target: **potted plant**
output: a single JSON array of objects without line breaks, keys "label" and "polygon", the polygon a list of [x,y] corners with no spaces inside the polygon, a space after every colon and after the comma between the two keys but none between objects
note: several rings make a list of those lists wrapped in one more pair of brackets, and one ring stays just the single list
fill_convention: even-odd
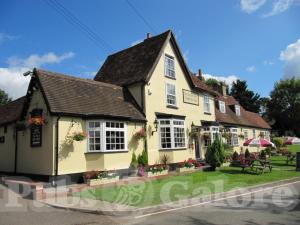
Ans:
[{"label": "potted plant", "polygon": [[189,159],[184,161],[180,163],[179,163],[176,169],[176,171],[180,173],[182,172],[193,171],[195,168],[196,163],[197,165],[197,161],[192,159]]},{"label": "potted plant", "polygon": [[86,183],[90,186],[92,186],[104,184],[115,182],[119,180],[119,177],[117,173],[115,172],[101,171],[92,171],[84,174],[84,178]]},{"label": "potted plant", "polygon": [[165,166],[165,165],[160,164],[156,164],[154,165],[148,166],[147,169],[147,177],[152,177],[166,175],[168,174],[168,170]]},{"label": "potted plant", "polygon": [[75,141],[79,141],[79,142],[84,140],[86,137],[87,136],[85,132],[74,132],[72,136],[72,139]]}]

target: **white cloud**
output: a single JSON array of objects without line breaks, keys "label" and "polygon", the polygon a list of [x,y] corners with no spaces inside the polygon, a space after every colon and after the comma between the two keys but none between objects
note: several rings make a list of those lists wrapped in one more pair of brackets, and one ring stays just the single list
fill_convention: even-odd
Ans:
[{"label": "white cloud", "polygon": [[0,33],[0,45],[6,41],[8,41],[13,40],[19,38],[16,36],[11,35],[4,33]]},{"label": "white cloud", "polygon": [[278,0],[273,2],[272,9],[269,13],[264,14],[263,17],[268,17],[276,15],[284,12],[290,8],[291,6],[296,5],[300,3],[300,0]]},{"label": "white cloud", "polygon": [[230,88],[232,85],[232,83],[239,79],[239,77],[235,75],[223,76],[214,75],[208,74],[203,74],[203,77],[206,79],[212,78],[217,80],[220,81],[225,82]]},{"label": "white cloud", "polygon": [[269,60],[264,60],[263,63],[265,65],[273,65],[275,63],[273,61]]},{"label": "white cloud", "polygon": [[138,44],[144,41],[140,39],[138,40],[137,40],[131,43],[131,46],[137,45]]},{"label": "white cloud", "polygon": [[40,56],[36,54],[31,55],[24,59],[16,57],[12,57],[7,60],[8,67],[0,68],[0,89],[1,89],[8,93],[8,95],[14,99],[18,98],[26,94],[26,91],[31,77],[24,77],[23,74],[25,72],[32,69],[34,67],[38,67],[42,65],[51,64],[56,64],[61,62],[67,59],[74,57],[74,53],[70,52],[65,53],[59,56],[54,53],[50,52]]},{"label": "white cloud", "polygon": [[286,64],[285,63],[284,74],[284,78],[299,77],[300,79],[300,40],[299,38],[296,42],[291,44],[287,46],[285,50],[281,51],[280,58],[280,60],[284,61]]},{"label": "white cloud", "polygon": [[24,58],[15,57],[10,57],[7,61],[7,62],[9,65],[9,67],[30,67],[28,68],[35,67],[39,67],[46,64],[56,64],[61,62],[67,59],[73,58],[75,54],[72,52],[68,52],[61,55],[56,55],[55,53],[51,52],[50,52],[43,55],[34,54],[29,56],[29,57],[24,59]]},{"label": "white cloud", "polygon": [[256,71],[256,67],[254,66],[250,66],[246,68],[246,71],[249,72],[255,72]]},{"label": "white cloud", "polygon": [[240,6],[242,10],[243,11],[249,14],[250,14],[256,11],[266,3],[266,0],[241,0],[240,2]]}]

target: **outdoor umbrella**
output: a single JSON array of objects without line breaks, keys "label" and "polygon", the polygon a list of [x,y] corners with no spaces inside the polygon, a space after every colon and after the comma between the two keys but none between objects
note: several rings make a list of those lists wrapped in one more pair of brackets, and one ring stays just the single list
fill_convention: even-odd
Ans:
[{"label": "outdoor umbrella", "polygon": [[294,137],[289,137],[285,143],[287,145],[295,145],[293,144],[297,145],[300,145],[300,138]]},{"label": "outdoor umbrella", "polygon": [[243,145],[245,146],[256,147],[275,147],[274,143],[271,142],[265,139],[261,138],[254,138],[250,139],[246,141],[245,141]]}]

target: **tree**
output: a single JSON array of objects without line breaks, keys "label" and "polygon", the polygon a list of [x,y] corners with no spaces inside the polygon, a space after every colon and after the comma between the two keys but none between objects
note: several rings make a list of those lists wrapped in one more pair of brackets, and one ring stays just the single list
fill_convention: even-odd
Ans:
[{"label": "tree", "polygon": [[300,120],[300,79],[291,78],[291,79],[281,80],[275,84],[274,89],[271,93],[269,102],[267,106],[267,114],[270,119],[274,120],[273,129],[278,130],[279,134],[283,135],[287,131],[291,131],[295,134],[299,136],[300,134],[300,126],[299,128]]},{"label": "tree", "polygon": [[8,94],[4,91],[0,89],[0,106],[3,105],[4,105],[11,101],[11,98],[9,98]]},{"label": "tree", "polygon": [[222,141],[219,139],[221,138],[216,138],[214,142],[209,146],[205,155],[206,160],[211,167],[211,171],[215,171],[216,167],[220,167],[223,164],[225,155],[224,151],[224,147]]},{"label": "tree", "polygon": [[213,78],[207,78],[209,79],[205,79],[205,84],[210,87],[213,88],[219,85],[219,81]]},{"label": "tree", "polygon": [[247,110],[252,112],[259,113],[261,108],[261,100],[260,95],[248,89],[248,85],[247,85],[246,81],[237,80],[237,81],[232,83],[232,85],[230,95],[234,97],[235,99],[239,101],[240,105]]}]

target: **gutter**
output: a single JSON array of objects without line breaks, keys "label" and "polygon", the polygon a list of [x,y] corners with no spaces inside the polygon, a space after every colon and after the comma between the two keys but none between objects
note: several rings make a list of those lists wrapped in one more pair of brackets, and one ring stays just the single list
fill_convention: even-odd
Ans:
[{"label": "gutter", "polygon": [[16,126],[15,128],[15,152],[14,167],[14,174],[18,173],[17,172],[17,168],[18,152],[18,130]]},{"label": "gutter", "polygon": [[57,118],[56,123],[56,130],[55,145],[55,176],[58,176],[58,166],[59,150],[59,121],[61,117],[60,114]]}]

